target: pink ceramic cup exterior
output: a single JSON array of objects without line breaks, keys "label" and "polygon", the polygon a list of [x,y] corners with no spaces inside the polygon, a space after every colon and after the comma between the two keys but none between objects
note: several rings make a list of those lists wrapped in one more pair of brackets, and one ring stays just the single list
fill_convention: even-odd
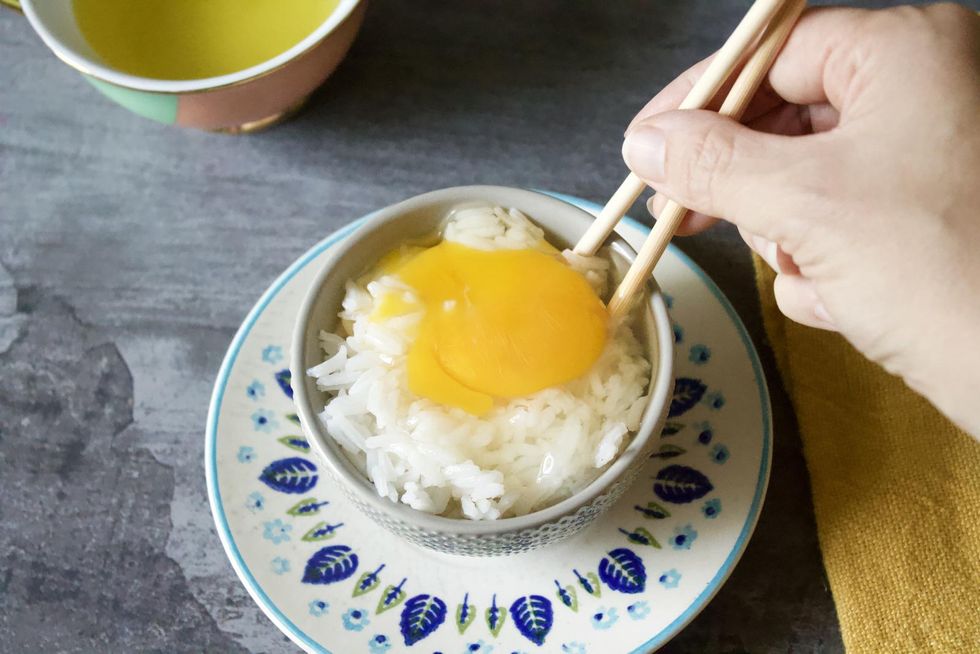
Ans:
[{"label": "pink ceramic cup exterior", "polygon": [[107,97],[137,114],[164,123],[215,131],[240,132],[252,131],[275,124],[301,106],[307,98],[338,66],[350,48],[363,20],[366,2],[362,0],[342,0],[331,16],[307,38],[286,52],[262,64],[234,74],[201,80],[170,81],[136,77],[107,68],[88,49],[75,26],[69,2],[51,3],[47,0],[21,0],[22,8],[31,24],[49,48],[61,59],[81,72],[89,82]]},{"label": "pink ceramic cup exterior", "polygon": [[292,108],[297,107],[318,87],[324,82],[340,63],[350,48],[362,22],[366,4],[362,1],[337,28],[310,50],[275,70],[238,84],[203,92],[181,95],[178,100],[175,124],[205,129],[219,129],[237,126],[259,125],[263,120],[273,120],[288,113]]}]

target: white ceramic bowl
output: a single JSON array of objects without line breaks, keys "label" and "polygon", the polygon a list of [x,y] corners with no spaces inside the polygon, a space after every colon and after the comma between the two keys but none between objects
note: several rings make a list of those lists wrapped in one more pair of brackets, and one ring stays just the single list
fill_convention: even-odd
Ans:
[{"label": "white ceramic bowl", "polygon": [[[522,552],[566,538],[586,527],[629,487],[656,444],[668,408],[672,386],[673,333],[663,297],[652,279],[644,308],[640,340],[645,344],[652,363],[649,403],[644,412],[640,428],[614,462],[587,487],[562,502],[526,515],[489,521],[448,518],[421,512],[378,495],[372,483],[351,463],[317,417],[328,398],[305,373],[324,359],[318,336],[321,329],[334,330],[346,282],[363,274],[384,255],[408,240],[414,240],[436,233],[453,207],[465,202],[479,201],[520,210],[545,230],[548,240],[559,247],[571,247],[593,220],[591,215],[554,197],[526,190],[491,186],[471,186],[438,190],[401,202],[377,213],[335,251],[311,286],[295,322],[290,364],[294,398],[304,431],[327,469],[349,498],[376,522],[415,544],[448,553],[471,555],[495,555]],[[615,236],[608,243],[615,270],[621,275],[636,254],[626,242]]]}]

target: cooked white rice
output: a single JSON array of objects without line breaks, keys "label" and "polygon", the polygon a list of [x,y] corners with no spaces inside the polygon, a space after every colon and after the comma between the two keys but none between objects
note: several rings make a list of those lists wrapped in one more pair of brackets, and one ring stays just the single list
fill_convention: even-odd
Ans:
[{"label": "cooked white rice", "polygon": [[[616,457],[641,419],[650,369],[642,347],[627,324],[616,327],[596,365],[581,379],[504,403],[498,401],[490,412],[481,417],[413,395],[408,389],[406,356],[422,315],[421,311],[378,322],[370,318],[375,302],[393,289],[410,294],[412,290],[393,276],[383,276],[364,284],[348,282],[341,317],[341,334],[320,332],[326,360],[308,371],[320,388],[332,395],[320,416],[328,432],[343,448],[352,462],[372,481],[380,495],[422,511],[477,520],[522,515],[561,501],[587,485]],[[444,239],[486,250],[540,247],[544,233],[517,210],[475,205],[454,211],[444,231]],[[602,295],[607,282],[609,262],[599,257],[583,257],[566,250],[564,256]]]}]

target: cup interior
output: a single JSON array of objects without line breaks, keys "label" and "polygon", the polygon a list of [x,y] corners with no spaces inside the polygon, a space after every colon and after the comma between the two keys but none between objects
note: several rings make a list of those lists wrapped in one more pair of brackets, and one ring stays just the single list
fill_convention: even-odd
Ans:
[{"label": "cup interior", "polygon": [[42,1],[36,3],[24,2],[23,6],[33,24],[43,26],[52,39],[56,40],[64,49],[75,53],[94,62],[100,62],[99,57],[90,46],[80,31],[74,15],[72,2],[68,1],[51,2]]},{"label": "cup interior", "polygon": [[[361,473],[324,429],[317,416],[328,397],[305,372],[324,359],[318,337],[320,330],[333,331],[336,327],[346,281],[363,275],[385,254],[406,242],[430,237],[441,227],[450,211],[465,203],[480,202],[519,209],[544,230],[548,241],[557,246],[571,247],[592,221],[592,216],[560,200],[534,192],[511,188],[475,186],[436,191],[404,202],[382,211],[363,225],[327,263],[313,284],[299,314],[294,333],[291,367],[295,399],[301,419],[335,475],[356,492],[360,498],[413,523],[423,523],[427,529],[468,533],[490,533],[536,526],[552,520],[592,500],[620,476],[647,446],[664,414],[672,381],[672,332],[663,299],[657,290],[653,291],[640,317],[640,338],[646,345],[651,362],[650,401],[644,412],[640,428],[614,462],[583,490],[556,504],[526,515],[484,522],[442,517],[424,513],[378,496],[371,481]],[[623,275],[635,254],[625,241],[614,236],[609,244],[614,277]]]},{"label": "cup interior", "polygon": [[49,48],[61,59],[79,71],[101,80],[132,89],[166,93],[180,93],[206,90],[240,82],[277,68],[303,53],[321,41],[349,15],[362,0],[341,0],[336,8],[321,24],[302,40],[281,54],[254,66],[225,75],[191,80],[165,80],[135,76],[109,67],[90,46],[81,32],[76,20],[71,0],[21,0],[23,10],[32,26]]}]

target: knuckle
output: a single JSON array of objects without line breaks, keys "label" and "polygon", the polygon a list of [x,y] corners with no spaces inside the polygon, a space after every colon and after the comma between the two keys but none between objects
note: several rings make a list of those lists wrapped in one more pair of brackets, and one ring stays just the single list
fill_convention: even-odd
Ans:
[{"label": "knuckle", "polygon": [[687,190],[691,199],[715,206],[720,185],[725,177],[730,174],[735,156],[736,139],[732,131],[723,123],[712,125],[705,130],[695,145],[685,173],[688,181]]},{"label": "knuckle", "polygon": [[934,16],[943,21],[958,24],[966,23],[967,25],[974,24],[977,19],[976,13],[972,11],[965,6],[954,2],[943,2],[927,6],[924,11]]},{"label": "knuckle", "polygon": [[845,220],[838,204],[834,199],[850,193],[848,178],[850,167],[844,155],[829,140],[818,137],[808,137],[806,146],[796,150],[796,156],[791,158],[780,158],[781,164],[768,170],[766,184],[774,191],[766,203],[767,210],[780,217],[770,223],[767,236],[781,245],[794,256],[815,240],[823,240],[827,230],[835,230],[840,222]]},{"label": "knuckle", "polygon": [[949,39],[975,32],[980,22],[977,14],[963,6],[952,2],[945,2],[923,6],[913,6],[909,5],[894,7],[883,11],[869,12],[867,33],[874,41],[899,49],[915,48],[940,45]]}]

